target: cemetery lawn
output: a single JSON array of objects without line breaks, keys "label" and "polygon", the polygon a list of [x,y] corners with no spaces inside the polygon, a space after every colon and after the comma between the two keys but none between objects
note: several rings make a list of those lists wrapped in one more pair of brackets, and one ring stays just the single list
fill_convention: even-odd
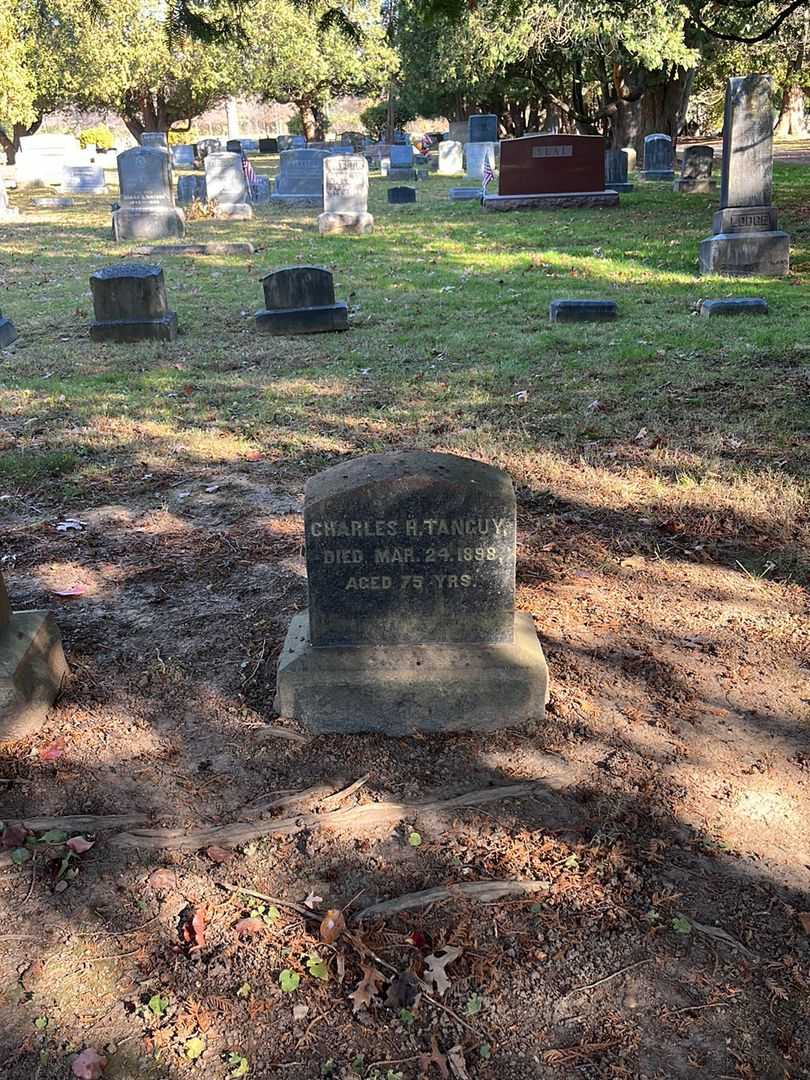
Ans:
[{"label": "cemetery lawn", "polygon": [[[70,859],[58,837],[21,866],[0,854],[0,1075],[9,1080],[64,1078],[74,1053],[89,1046],[108,1056],[107,1079],[244,1076],[292,1080],[416,1080],[417,1076],[522,1080],[538,1077],[797,1079],[810,1074],[809,721],[810,164],[776,166],[775,202],[792,241],[792,275],[783,281],[698,279],[697,243],[710,232],[713,199],[639,185],[617,210],[495,215],[445,198],[455,179],[421,182],[416,206],[387,207],[384,180],[372,179],[373,236],[319,239],[310,214],[259,208],[254,222],[189,221],[187,241],[248,239],[258,247],[254,257],[160,256],[182,333],[174,344],[96,345],[88,340],[90,272],[138,250],[111,244],[109,198],[78,198],[72,211],[40,211],[19,195],[20,222],[0,225],[0,311],[16,323],[20,340],[0,353],[0,555],[14,607],[55,610],[73,677],[38,734],[0,748],[0,817],[139,814],[149,828],[202,829],[386,801],[406,804],[526,781],[534,787],[514,798],[448,811],[414,811],[375,829],[293,818],[287,832],[234,845],[208,832],[195,851],[120,847],[121,830],[92,821],[69,831],[95,843]],[[483,736],[314,738],[272,711],[275,663],[291,616],[306,605],[301,510],[305,479],[348,456],[413,446],[479,457],[511,472],[518,496],[517,607],[532,613],[549,662],[552,694],[545,724]],[[348,334],[278,339],[254,334],[262,272],[298,262],[329,266],[352,315]],[[426,957],[449,945],[461,951],[447,966],[448,989],[354,1011],[352,994],[367,971],[426,973]],[[372,903],[425,889],[508,878],[541,883],[534,894],[479,902],[457,895],[359,924],[352,916]],[[610,325],[549,325],[548,301],[569,296],[617,299],[621,318]],[[694,312],[700,297],[765,296],[768,318],[703,319]],[[324,944],[306,901],[318,910],[344,908],[349,931]],[[361,777],[365,784],[339,801],[322,801]]]}]

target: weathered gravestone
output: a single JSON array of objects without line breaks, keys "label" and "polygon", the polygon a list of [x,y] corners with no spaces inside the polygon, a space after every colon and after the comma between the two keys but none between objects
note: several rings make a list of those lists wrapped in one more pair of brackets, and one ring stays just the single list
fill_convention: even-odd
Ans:
[{"label": "weathered gravestone", "polygon": [[0,742],[20,739],[38,728],[60,691],[68,673],[58,628],[50,613],[40,610],[12,613],[3,577],[0,573]]},{"label": "weathered gravestone", "polygon": [[777,210],[772,204],[772,82],[770,76],[754,75],[731,78],[727,84],[724,119],[720,209],[714,215],[712,236],[700,243],[700,268],[702,273],[738,276],[784,276],[789,270],[789,235],[777,228]]},{"label": "weathered gravestone", "polygon": [[714,150],[711,146],[701,145],[691,145],[684,150],[680,176],[673,181],[673,191],[681,193],[710,193],[716,189],[716,182],[711,179],[714,155]]},{"label": "weathered gravestone", "polygon": [[69,161],[80,159],[82,153],[79,140],[72,136],[62,135],[37,135],[20,137],[20,149],[16,157],[16,180],[18,188],[29,186],[54,186],[61,183],[63,167]]},{"label": "weathered gravestone", "polygon": [[757,297],[747,298],[733,298],[707,299],[700,301],[699,314],[703,317],[731,316],[740,315],[766,315],[770,312],[766,299]]},{"label": "weathered gravestone", "polygon": [[387,189],[387,203],[396,205],[417,203],[417,194],[416,189],[406,186],[396,186]]},{"label": "weathered gravestone", "polygon": [[307,149],[283,150],[280,155],[280,170],[275,182],[271,202],[284,205],[323,209],[323,163],[327,156],[326,151]]},{"label": "weathered gravestone", "polygon": [[258,143],[259,154],[275,154],[279,152],[278,139],[269,137],[265,138],[260,138]]},{"label": "weathered gravestone", "polygon": [[177,316],[168,306],[163,272],[160,266],[142,263],[112,265],[92,274],[90,280],[94,306],[95,321],[90,326],[91,340],[125,343],[147,340],[173,341],[177,335]]},{"label": "weathered gravestone", "polygon": [[554,322],[593,322],[612,321],[616,319],[618,312],[617,301],[597,299],[557,299],[552,301],[549,306],[549,321]]},{"label": "weathered gravestone", "polygon": [[117,162],[120,192],[120,206],[112,213],[113,237],[116,241],[131,240],[149,240],[175,236],[183,237],[185,229],[185,218],[183,212],[174,206],[172,191],[169,155],[163,150],[150,147],[135,147],[118,155]]},{"label": "weathered gravestone", "polygon": [[474,114],[468,118],[468,136],[467,141],[471,143],[490,142],[498,142],[498,118],[496,114]]},{"label": "weathered gravestone", "polygon": [[18,335],[16,328],[11,320],[2,316],[2,312],[0,312],[0,348],[10,344],[17,339]]},{"label": "weathered gravestone", "polygon": [[406,144],[391,144],[388,155],[389,165],[387,172],[389,179],[396,180],[417,180],[417,174],[414,164],[414,152],[411,143],[407,142]]},{"label": "weathered gravestone", "polygon": [[205,158],[205,178],[208,201],[215,205],[215,217],[239,220],[247,220],[253,218],[253,212],[250,202],[250,192],[243,168],[240,154],[233,152],[219,152],[210,154]]},{"label": "weathered gravestone", "polygon": [[641,179],[647,181],[670,181],[674,179],[672,138],[668,135],[657,132],[644,137],[644,150],[643,169],[638,173]]},{"label": "weathered gravestone", "polygon": [[222,151],[221,140],[214,138],[208,138],[201,140],[194,145],[195,157],[195,161],[198,161],[202,166],[208,154]]},{"label": "weathered gravestone", "polygon": [[171,147],[171,156],[173,165],[178,168],[185,168],[190,169],[194,167],[195,155],[195,148],[193,144],[179,144]]},{"label": "weathered gravestone", "polygon": [[242,143],[240,139],[227,139],[225,148],[226,152],[233,153],[241,155],[243,148]]},{"label": "weathered gravestone", "polygon": [[617,150],[606,150],[605,155],[605,188],[622,193],[632,192],[634,185],[628,182],[628,168],[629,164],[627,152],[622,149]]},{"label": "weathered gravestone", "polygon": [[463,145],[459,142],[452,140],[443,140],[438,145],[438,173],[442,175],[453,175],[463,172]]},{"label": "weathered gravestone", "polygon": [[543,716],[547,695],[548,671],[530,614],[515,613],[515,494],[508,474],[481,462],[446,454],[406,451],[359,458],[328,469],[306,484],[304,519],[309,608],[292,620],[278,667],[276,710],[319,732],[377,731],[398,736],[415,731],[477,730],[511,726]]},{"label": "weathered gravestone", "polygon": [[468,142],[464,148],[466,163],[466,178],[471,179],[482,179],[485,161],[489,160],[490,166],[494,173],[498,146],[496,142],[489,141],[487,142]]},{"label": "weathered gravestone", "polygon": [[324,212],[318,216],[318,228],[321,235],[339,233],[366,234],[373,231],[374,219],[368,212],[368,163],[362,155],[337,155],[327,157],[323,163],[323,188]]},{"label": "weathered gravestone", "polygon": [[483,201],[484,209],[492,211],[535,209],[614,207],[619,205],[619,195],[616,189],[605,189],[605,163],[604,140],[601,136],[543,134],[502,141],[498,194],[486,195]]},{"label": "weathered gravestone", "polygon": [[469,124],[467,119],[462,121],[449,121],[449,129],[446,138],[452,141],[457,141],[465,145],[469,140]]},{"label": "weathered gravestone", "polygon": [[140,142],[142,146],[168,150],[168,141],[166,133],[161,131],[154,131],[152,132],[143,132],[141,136]]},{"label": "weathered gravestone", "polygon": [[63,191],[80,194],[102,194],[106,192],[106,184],[104,170],[100,165],[90,164],[92,165],[65,165],[63,169],[61,187]]},{"label": "weathered gravestone", "polygon": [[273,271],[263,279],[265,308],[256,313],[257,331],[277,335],[292,335],[348,330],[348,308],[344,302],[336,302],[332,272],[323,268],[312,266],[294,266]]},{"label": "weathered gravestone", "polygon": [[189,204],[196,200],[205,204],[208,200],[205,175],[193,174],[179,177],[177,185],[177,202],[180,204]]}]

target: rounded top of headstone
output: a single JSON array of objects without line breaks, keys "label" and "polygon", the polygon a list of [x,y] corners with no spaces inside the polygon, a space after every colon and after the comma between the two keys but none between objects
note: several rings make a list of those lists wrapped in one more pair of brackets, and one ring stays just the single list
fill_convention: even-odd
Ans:
[{"label": "rounded top of headstone", "polygon": [[377,484],[390,485],[393,481],[404,480],[417,484],[477,485],[483,495],[492,495],[504,498],[515,498],[511,477],[504,471],[480,461],[451,454],[414,450],[403,450],[360,457],[332,467],[309,479],[305,486],[305,501],[309,503],[354,489]]},{"label": "rounded top of headstone", "polygon": [[138,263],[121,263],[99,269],[92,274],[90,279],[105,280],[120,278],[144,278],[162,275],[162,268],[156,264]]}]

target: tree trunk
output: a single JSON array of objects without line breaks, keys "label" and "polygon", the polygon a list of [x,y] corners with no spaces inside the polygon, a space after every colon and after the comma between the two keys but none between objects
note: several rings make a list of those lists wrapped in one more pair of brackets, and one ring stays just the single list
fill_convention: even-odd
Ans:
[{"label": "tree trunk", "polygon": [[774,133],[780,136],[807,137],[808,131],[805,97],[803,89],[800,85],[792,85],[783,89],[780,115]]},{"label": "tree trunk", "polygon": [[640,101],[620,99],[617,103],[617,109],[611,127],[609,141],[610,148],[615,150],[630,146],[636,148],[643,143],[643,136],[641,132]]},{"label": "tree trunk", "polygon": [[643,140],[646,135],[657,133],[667,134],[672,138],[673,152],[686,113],[694,76],[694,70],[676,67],[652,73],[645,81],[645,89],[640,101],[640,127],[634,144],[640,161],[643,151]]},{"label": "tree trunk", "polygon": [[20,148],[20,138],[35,134],[39,129],[45,117],[40,115],[30,126],[18,124],[12,125],[11,136],[5,128],[0,127],[0,146],[5,151],[7,164],[14,165],[16,161],[16,155]]},{"label": "tree trunk", "polygon": [[313,105],[312,112],[314,124],[314,137],[316,141],[325,141],[326,134],[327,120],[325,109],[320,105]]}]

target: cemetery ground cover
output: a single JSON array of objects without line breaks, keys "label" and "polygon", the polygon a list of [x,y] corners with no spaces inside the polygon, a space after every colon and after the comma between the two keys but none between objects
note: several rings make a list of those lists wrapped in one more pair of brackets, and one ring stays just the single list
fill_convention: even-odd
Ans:
[{"label": "cemetery ground cover", "polygon": [[[73,676],[44,730],[0,753],[0,817],[142,814],[132,825],[77,821],[69,832],[95,841],[71,858],[57,835],[21,867],[6,854],[0,874],[0,1074],[13,1080],[65,1077],[72,1054],[90,1046],[109,1057],[105,1077],[413,1078],[679,1077],[801,1078],[810,1069],[808,848],[808,428],[810,424],[810,166],[777,166],[775,202],[792,241],[793,274],[783,282],[697,279],[697,242],[709,233],[713,199],[640,186],[617,210],[501,215],[445,200],[453,180],[429,179],[412,207],[387,207],[384,179],[371,179],[372,237],[319,239],[313,215],[260,207],[253,222],[190,221],[187,240],[251,239],[255,257],[159,257],[182,335],[171,345],[92,345],[89,273],[138,249],[109,241],[109,198],[77,198],[73,211],[36,211],[20,197],[21,221],[0,226],[0,310],[15,321],[21,338],[0,354],[2,567],[15,606],[55,609]],[[306,478],[348,456],[412,446],[482,457],[512,473],[518,496],[517,608],[533,613],[549,661],[552,695],[544,725],[482,736],[311,738],[272,710],[275,662],[291,615],[305,606],[301,505]],[[349,333],[277,340],[253,333],[262,272],[296,262],[328,265],[352,313]],[[355,915],[375,902],[434,887],[510,879],[538,882],[534,894],[474,902],[462,894],[358,922]],[[229,834],[205,833],[188,849],[123,845],[133,828],[210,830],[252,821],[256,835],[228,849]],[[621,318],[608,325],[549,325],[549,300],[576,296],[618,299]],[[700,319],[697,300],[726,295],[767,297],[769,318]],[[365,993],[407,969],[426,977],[446,946],[460,951],[416,1004],[404,979],[357,1013]],[[419,810],[411,804],[522,783],[532,787],[485,805]],[[349,930],[325,943],[305,905],[344,910]],[[383,802],[401,805],[376,825],[334,812]]]}]

